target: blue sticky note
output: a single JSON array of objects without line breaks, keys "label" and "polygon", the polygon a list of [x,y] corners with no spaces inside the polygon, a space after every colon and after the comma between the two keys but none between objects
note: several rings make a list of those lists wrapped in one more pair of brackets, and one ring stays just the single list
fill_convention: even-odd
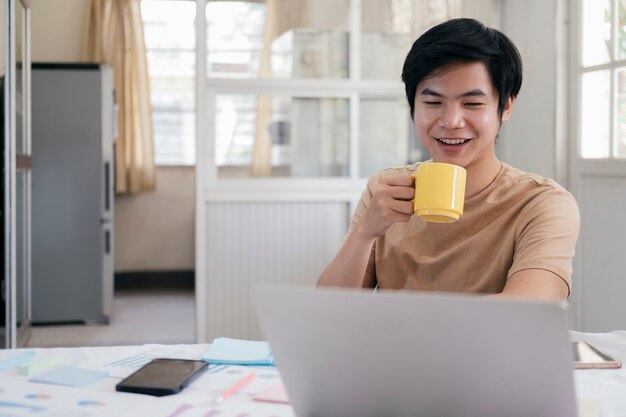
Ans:
[{"label": "blue sticky note", "polygon": [[81,387],[95,382],[108,377],[108,372],[90,370],[68,366],[61,366],[59,367],[47,372],[33,377],[28,380],[31,382],[36,382],[75,387]]},{"label": "blue sticky note", "polygon": [[24,351],[6,358],[0,359],[0,370],[8,369],[11,368],[16,367],[34,359],[36,355],[36,351]]},{"label": "blue sticky note", "polygon": [[243,365],[274,365],[274,357],[272,353],[268,342],[243,340],[222,337],[214,340],[210,348],[204,354],[202,358],[206,362],[214,364]]}]

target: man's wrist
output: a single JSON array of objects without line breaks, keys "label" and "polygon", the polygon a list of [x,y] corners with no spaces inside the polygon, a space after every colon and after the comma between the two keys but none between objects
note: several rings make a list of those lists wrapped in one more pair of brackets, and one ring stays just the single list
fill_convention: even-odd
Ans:
[{"label": "man's wrist", "polygon": [[353,231],[348,237],[349,240],[351,238],[365,244],[371,244],[375,241],[378,236],[368,232],[363,226],[357,224],[353,230]]}]

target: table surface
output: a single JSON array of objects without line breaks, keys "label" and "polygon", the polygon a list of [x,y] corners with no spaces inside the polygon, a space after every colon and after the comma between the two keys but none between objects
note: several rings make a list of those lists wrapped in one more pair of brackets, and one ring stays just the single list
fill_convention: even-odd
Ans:
[{"label": "table surface", "polygon": [[[0,351],[0,361],[26,351],[35,351],[38,358],[58,358],[65,365],[108,372],[108,377],[85,387],[77,388],[30,382],[28,376],[20,375],[16,367],[0,370],[0,416],[7,417],[30,415],[49,417],[89,417],[110,416],[139,417],[143,416],[158,417],[295,417],[290,405],[253,401],[253,395],[282,383],[278,371],[275,367],[212,366],[182,392],[176,395],[160,397],[115,392],[115,384],[153,358],[160,357],[199,359],[210,345],[206,344],[188,345],[155,345],[73,348],[31,349]],[[626,417],[626,367],[619,369],[590,369],[574,371],[578,402],[590,410],[600,408],[600,417]],[[589,333],[571,332],[571,340],[585,340],[626,364],[626,331],[615,331],[608,333]],[[215,405],[214,401],[217,396],[249,373],[251,367],[258,374],[251,383],[219,405]],[[598,411],[581,414],[598,416]]]},{"label": "table surface", "polygon": [[578,400],[599,400],[602,404],[600,417],[626,417],[626,331],[615,331],[608,333],[584,333],[571,331],[571,340],[585,340],[624,364],[621,369],[583,369],[574,371],[576,390]]}]

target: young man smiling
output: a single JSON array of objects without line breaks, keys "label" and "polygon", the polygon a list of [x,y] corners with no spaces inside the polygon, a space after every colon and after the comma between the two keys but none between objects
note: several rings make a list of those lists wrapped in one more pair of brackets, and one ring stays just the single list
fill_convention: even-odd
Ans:
[{"label": "young man smiling", "polygon": [[444,224],[424,222],[413,213],[414,180],[411,176],[418,164],[384,170],[370,179],[355,213],[343,246],[319,279],[319,286],[376,287],[383,289],[404,289],[479,293],[530,298],[560,300],[569,297],[574,252],[579,226],[578,208],[574,198],[554,181],[515,169],[497,159],[494,147],[501,124],[509,119],[522,82],[522,63],[518,50],[505,35],[472,19],[454,19],[435,26],[416,40],[405,61],[402,77],[417,135],[434,161],[459,165],[468,170],[464,214],[458,222]]}]

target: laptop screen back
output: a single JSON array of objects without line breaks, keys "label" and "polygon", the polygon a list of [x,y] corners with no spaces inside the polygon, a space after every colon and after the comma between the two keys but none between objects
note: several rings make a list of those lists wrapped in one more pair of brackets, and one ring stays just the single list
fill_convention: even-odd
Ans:
[{"label": "laptop screen back", "polygon": [[291,402],[298,417],[328,416],[355,417],[453,416],[474,417],[576,417],[571,350],[568,338],[566,312],[560,304],[489,299],[472,296],[394,292],[372,293],[356,290],[302,289],[304,288],[256,288],[255,297],[260,323],[271,345]]}]

